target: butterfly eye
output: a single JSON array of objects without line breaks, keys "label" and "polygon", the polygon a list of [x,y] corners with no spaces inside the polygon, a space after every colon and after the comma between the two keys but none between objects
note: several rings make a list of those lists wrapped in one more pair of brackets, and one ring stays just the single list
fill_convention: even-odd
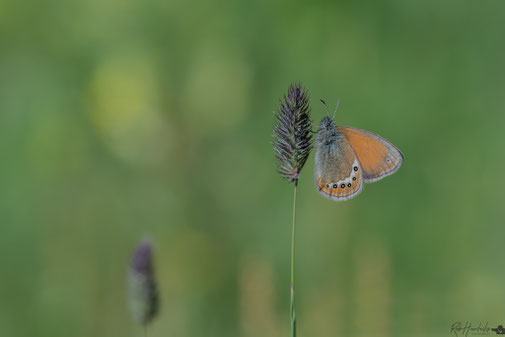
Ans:
[{"label": "butterfly eye", "polygon": [[345,188],[345,184],[341,184],[341,188]]},{"label": "butterfly eye", "polygon": [[356,165],[354,168],[354,171],[358,171],[358,167]]},{"label": "butterfly eye", "polygon": [[336,184],[334,184],[333,187],[335,189],[339,186]]}]

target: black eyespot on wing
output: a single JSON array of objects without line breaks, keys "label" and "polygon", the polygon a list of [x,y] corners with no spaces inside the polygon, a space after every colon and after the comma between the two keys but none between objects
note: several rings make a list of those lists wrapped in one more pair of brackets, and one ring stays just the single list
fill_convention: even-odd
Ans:
[{"label": "black eyespot on wing", "polygon": [[358,167],[356,166],[355,165],[353,169],[355,170],[353,171],[358,171]]},{"label": "black eyespot on wing", "polygon": [[336,184],[334,184],[333,187],[335,189],[339,186]]},{"label": "black eyespot on wing", "polygon": [[328,184],[326,186],[328,189],[330,185]]},{"label": "black eyespot on wing", "polygon": [[349,182],[347,186],[350,187],[353,185],[350,183]]},{"label": "black eyespot on wing", "polygon": [[355,177],[353,177],[352,180],[355,181],[358,179]]},{"label": "black eyespot on wing", "polygon": [[341,188],[345,188],[345,184],[341,184]]}]

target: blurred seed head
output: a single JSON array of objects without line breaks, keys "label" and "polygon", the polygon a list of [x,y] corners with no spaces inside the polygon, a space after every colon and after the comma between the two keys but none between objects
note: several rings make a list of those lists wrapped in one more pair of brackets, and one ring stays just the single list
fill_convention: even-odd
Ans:
[{"label": "blurred seed head", "polygon": [[129,283],[129,296],[130,308],[134,318],[139,324],[146,325],[155,317],[158,311],[159,301],[156,283],[154,274],[152,246],[150,240],[144,239],[138,246],[133,255],[129,269],[128,281]]},{"label": "blurred seed head", "polygon": [[310,117],[310,113],[309,100],[307,92],[300,83],[295,83],[290,85],[288,92],[280,102],[279,110],[275,114],[275,120],[273,136],[273,141],[274,153],[278,162],[278,169],[280,174],[291,183],[297,180],[312,148],[312,121]]}]

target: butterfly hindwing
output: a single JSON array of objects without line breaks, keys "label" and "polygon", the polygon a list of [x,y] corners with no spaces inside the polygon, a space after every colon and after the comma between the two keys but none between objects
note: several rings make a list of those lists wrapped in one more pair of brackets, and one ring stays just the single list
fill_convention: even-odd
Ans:
[{"label": "butterfly hindwing", "polygon": [[[363,187],[362,171],[358,169],[357,171],[351,171],[350,175],[342,180],[334,181],[337,179],[328,179],[324,180],[320,175],[317,179],[316,184],[319,191],[322,195],[330,199],[337,201],[342,201],[347,200],[358,195],[361,191]],[[360,167],[356,160],[353,167]]]},{"label": "butterfly hindwing", "polygon": [[395,146],[385,139],[379,136],[367,131],[350,127],[336,127],[346,138],[349,144],[352,148],[360,164],[363,171],[363,180],[366,182],[374,182],[394,173],[400,168],[403,158],[402,153]]},{"label": "butterfly hindwing", "polygon": [[318,135],[317,148],[315,162],[315,183],[318,190],[322,195],[332,200],[341,201],[349,199],[357,195],[361,192],[363,185],[363,173],[358,160],[353,150],[344,136],[340,134],[336,128],[334,134],[328,135],[321,131]]}]

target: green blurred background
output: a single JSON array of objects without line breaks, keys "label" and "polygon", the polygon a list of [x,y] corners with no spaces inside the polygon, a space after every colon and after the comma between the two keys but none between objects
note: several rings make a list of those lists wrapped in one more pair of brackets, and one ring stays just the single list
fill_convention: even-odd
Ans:
[{"label": "green blurred background", "polygon": [[309,91],[316,124],[326,115],[318,99],[325,98],[332,109],[338,97],[343,101],[336,117],[337,124],[367,129],[386,137],[401,149],[406,157],[399,173],[366,187],[359,197],[341,204],[325,199],[313,187],[313,155],[302,172],[299,190],[297,236],[297,311],[299,336],[449,336],[454,321],[488,322],[491,327],[505,323],[504,208],[505,192],[505,1],[316,1],[312,2],[111,0],[33,1],[0,0],[0,336],[140,336],[144,331],[131,320],[126,297],[126,270],[134,247],[146,233],[153,238],[162,305],[160,314],[149,329],[149,336],[280,337],[289,334],[289,257],[293,187],[278,176],[270,142],[274,109],[292,81],[301,80]]}]

